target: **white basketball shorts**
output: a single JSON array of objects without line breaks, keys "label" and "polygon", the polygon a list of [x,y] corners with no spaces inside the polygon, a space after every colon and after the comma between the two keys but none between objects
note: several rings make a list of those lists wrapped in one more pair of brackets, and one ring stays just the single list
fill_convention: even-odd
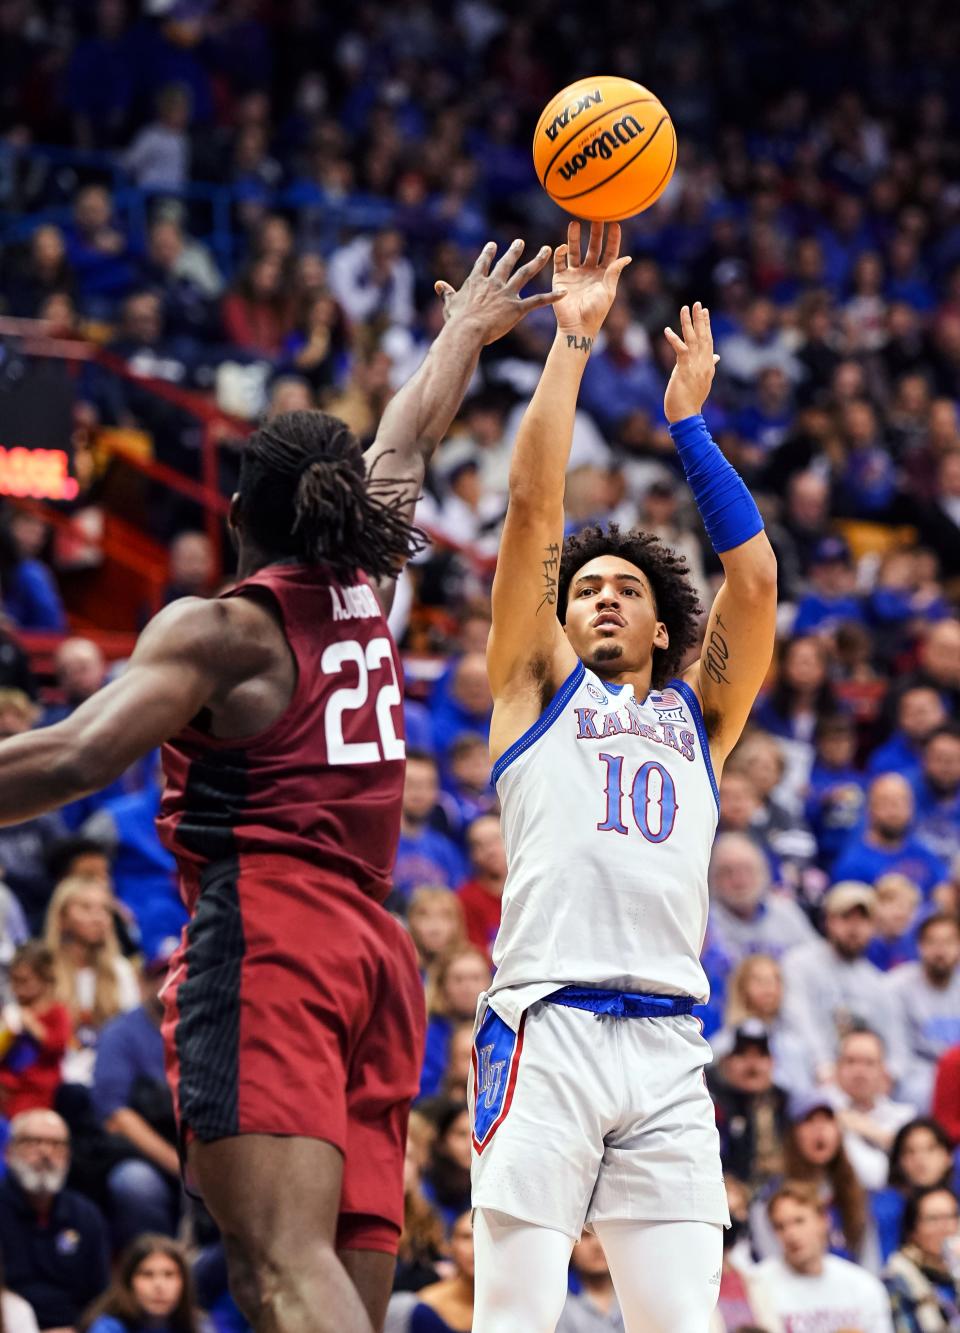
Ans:
[{"label": "white basketball shorts", "polygon": [[527,1010],[516,1033],[485,1002],[480,1002],[468,1094],[473,1125],[472,1204],[560,1231],[575,1239],[596,1220],[700,1221],[727,1226],[729,1221],[713,1107],[702,1073],[712,1054],[695,1017],[620,1018],[538,1001]]}]

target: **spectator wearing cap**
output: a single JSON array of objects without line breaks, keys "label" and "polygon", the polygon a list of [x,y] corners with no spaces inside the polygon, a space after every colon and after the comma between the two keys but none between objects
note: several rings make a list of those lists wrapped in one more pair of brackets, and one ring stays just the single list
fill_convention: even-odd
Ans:
[{"label": "spectator wearing cap", "polygon": [[913,783],[918,783],[922,775],[922,759],[924,746],[928,738],[945,725],[948,720],[943,700],[939,692],[931,686],[917,683],[903,690],[897,698],[896,709],[896,728],[890,737],[872,753],[867,766],[868,773],[873,776],[889,772],[899,773]]},{"label": "spectator wearing cap", "polygon": [[767,1212],[781,1252],[766,1259],[759,1265],[758,1276],[773,1296],[774,1308],[787,1329],[857,1330],[861,1333],[893,1333],[889,1301],[881,1281],[855,1264],[828,1252],[829,1218],[814,1185],[790,1181],[779,1188],[768,1201]]},{"label": "spectator wearing cap", "polygon": [[708,876],[710,895],[709,929],[714,943],[736,967],[748,954],[763,953],[779,959],[788,949],[815,939],[816,934],[808,919],[794,900],[772,889],[769,862],[755,842],[745,833],[729,832],[719,834],[713,847]]},{"label": "spectator wearing cap", "polygon": [[783,1166],[782,1151],[787,1099],[787,1094],[773,1083],[773,1062],[767,1029],[758,1019],[745,1019],[733,1032],[730,1049],[717,1066],[708,1067],[707,1080],[714,1106],[721,1147],[721,1157],[725,1170],[753,1188],[779,1174]]},{"label": "spectator wearing cap", "polygon": [[815,756],[808,782],[805,806],[805,816],[817,843],[819,864],[825,868],[833,863],[852,833],[860,824],[866,802],[866,781],[854,763],[857,746],[856,726],[852,718],[844,714],[832,713],[818,720],[814,734]]},{"label": "spectator wearing cap", "polygon": [[92,1090],[93,1109],[105,1130],[123,1140],[129,1155],[109,1171],[107,1184],[115,1246],[121,1249],[144,1231],[174,1236],[179,1213],[180,1193],[180,1172],[172,1098],[165,1078],[163,1045],[160,1028],[164,1012],[160,994],[176,939],[164,941],[148,960],[141,982],[142,1005],[119,1016],[104,1026],[97,1049]]},{"label": "spectator wearing cap", "polygon": [[500,923],[502,897],[507,871],[506,855],[498,815],[486,814],[475,819],[467,830],[467,842],[471,871],[470,877],[456,891],[463,908],[468,942],[490,958]]},{"label": "spectator wearing cap", "polygon": [[0,1183],[0,1244],[8,1287],[32,1305],[40,1330],[74,1330],[85,1307],[106,1288],[109,1280],[109,1261],[106,1226],[98,1209],[90,1200],[65,1186],[70,1164],[70,1135],[65,1121],[51,1110],[25,1111],[12,1122],[6,1151],[7,1175]]},{"label": "spectator wearing cap", "polygon": [[789,952],[782,961],[785,990],[785,1022],[808,1052],[810,1077],[820,1082],[832,1077],[841,1036],[856,1027],[871,1026],[890,1035],[889,1057],[893,1076],[899,1077],[906,1061],[901,1042],[895,1042],[896,1010],[884,984],[884,975],[864,956],[873,934],[874,891],[865,883],[850,881],[835,884],[823,898],[825,939],[816,939]]},{"label": "spectator wearing cap", "polygon": [[864,1029],[849,1032],[841,1039],[834,1084],[826,1089],[841,1125],[845,1151],[862,1185],[870,1191],[886,1187],[889,1167],[889,1153],[897,1130],[916,1116],[916,1109],[906,1102],[893,1100],[888,1094],[890,1080],[885,1061],[886,1049],[882,1036],[875,1031]]},{"label": "spectator wearing cap", "polygon": [[868,789],[866,823],[864,830],[852,835],[834,864],[831,872],[835,880],[857,880],[873,884],[882,875],[893,872],[903,874],[919,887],[925,898],[929,898],[936,885],[947,877],[947,867],[913,832],[916,806],[912,789],[907,779],[897,773],[890,772],[874,778]]},{"label": "spectator wearing cap", "polygon": [[917,838],[945,863],[949,863],[960,851],[960,724],[950,723],[935,730],[923,743],[920,776],[914,781],[914,793],[918,815],[915,828]]},{"label": "spectator wearing cap", "polygon": [[958,1237],[958,1203],[956,1194],[940,1185],[916,1190],[907,1201],[902,1222],[900,1248],[891,1255],[882,1275],[891,1303],[896,1333],[944,1333],[953,1326],[960,1303],[960,1286],[951,1254],[956,1252]]},{"label": "spectator wearing cap", "polygon": [[865,618],[861,602],[855,593],[856,578],[847,544],[839,537],[829,536],[822,539],[812,552],[809,571],[811,591],[799,602],[793,628],[793,634],[820,633],[834,629],[840,621],[861,621]]},{"label": "spectator wearing cap", "polygon": [[814,1186],[827,1214],[829,1251],[834,1255],[863,1264],[872,1270],[879,1270],[881,1257],[876,1227],[870,1211],[868,1194],[858,1179],[845,1150],[841,1125],[826,1090],[820,1089],[790,1100],[784,1142],[784,1169],[781,1181],[774,1181],[754,1199],[751,1209],[751,1228],[756,1253],[763,1257],[775,1253],[776,1244],[765,1205],[782,1181],[802,1181]]},{"label": "spectator wearing cap", "polygon": [[893,1004],[907,1055],[907,1064],[900,1082],[901,1094],[924,1114],[930,1109],[937,1062],[953,1044],[960,1042],[960,923],[952,916],[937,913],[922,922],[917,933],[920,961],[905,963],[887,976],[885,986]]}]

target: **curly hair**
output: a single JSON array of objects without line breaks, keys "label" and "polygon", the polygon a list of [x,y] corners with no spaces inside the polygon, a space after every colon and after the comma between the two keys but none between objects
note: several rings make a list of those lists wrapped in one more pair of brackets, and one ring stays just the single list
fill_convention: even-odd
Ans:
[{"label": "curly hair", "polygon": [[676,674],[686,654],[698,641],[698,621],[702,611],[697,594],[690,582],[686,560],[665,546],[655,535],[637,530],[623,533],[617,523],[610,523],[605,529],[598,526],[588,527],[565,540],[560,561],[557,595],[557,615],[565,623],[568,593],[573,577],[584,565],[603,555],[617,556],[635,565],[648,579],[653,593],[656,613],[668,631],[669,645],[666,649],[653,648],[651,685],[659,689]]}]

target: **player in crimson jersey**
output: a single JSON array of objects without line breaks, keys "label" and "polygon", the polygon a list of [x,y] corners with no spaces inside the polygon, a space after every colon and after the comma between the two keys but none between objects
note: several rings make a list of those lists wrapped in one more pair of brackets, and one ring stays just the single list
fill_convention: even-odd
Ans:
[{"label": "player in crimson jersey", "polygon": [[13,823],[98,790],[161,742],[166,782],[159,827],[178,860],[190,920],[165,990],[167,1056],[188,1165],[224,1235],[235,1298],[259,1333],[365,1333],[382,1327],[402,1217],[402,1168],[407,1111],[418,1086],[424,1030],[423,998],[412,944],[380,904],[388,892],[399,833],[404,749],[399,658],[383,617],[397,573],[418,542],[411,520],[427,462],[458,408],[484,345],[506,334],[528,310],[556,302],[557,293],[520,297],[521,288],[548,262],[548,248],[514,272],[523,244],[516,241],[492,269],[495,245],[485,247],[461,290],[437,283],[447,321],[420,369],[390,403],[367,455],[342,423],[321,413],[289,413],[262,426],[249,440],[229,521],[238,545],[238,585],[218,600],[183,599],[162,611],[143,632],[125,674],[56,725],[0,744],[0,823]]}]

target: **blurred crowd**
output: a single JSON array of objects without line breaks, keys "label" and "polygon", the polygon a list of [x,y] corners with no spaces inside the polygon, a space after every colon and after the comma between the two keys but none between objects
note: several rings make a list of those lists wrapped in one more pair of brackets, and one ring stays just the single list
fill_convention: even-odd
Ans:
[{"label": "blurred crowd", "polygon": [[[960,1253],[955,1156],[960,1137],[960,94],[960,10],[939,0],[781,6],[774,0],[692,0],[561,9],[542,0],[325,4],[233,0],[0,0],[0,312],[104,347],[131,371],[198,392],[250,423],[277,411],[321,406],[370,441],[386,402],[418,365],[442,321],[433,280],[461,281],[485,240],[557,243],[564,223],[530,171],[530,128],[556,88],[593,69],[648,82],[672,113],[681,146],[676,176],[659,204],[623,227],[631,264],[585,375],[567,484],[567,531],[612,519],[654,531],[684,555],[705,606],[721,577],[665,431],[661,401],[671,357],[661,331],[685,300],[708,302],[721,359],[706,416],[715,437],[756,494],[778,557],[781,599],[777,656],[745,737],[724,769],[704,960],[712,995],[701,1016],[715,1055],[709,1072],[731,1205],[715,1329],[943,1331],[960,1326]],[[169,858],[154,837],[158,774],[152,761],[78,806],[0,832],[0,1108],[8,1141],[0,1207],[6,1329],[186,1329],[242,1327],[226,1292],[222,1251],[210,1219],[182,1193],[158,1027],[158,987],[182,917]],[[488,350],[456,424],[431,468],[418,516],[434,541],[406,576],[392,624],[406,653],[408,764],[392,909],[406,920],[421,959],[430,1018],[423,1081],[408,1140],[405,1225],[390,1330],[469,1330],[472,1305],[467,1078],[476,998],[488,983],[506,868],[486,743],[491,703],[484,662],[491,567],[505,508],[511,443],[553,333],[549,309]],[[90,638],[63,639],[52,686],[39,691],[17,631],[67,629],[71,610],[47,524],[14,510],[0,519],[0,737],[54,722],[100,689],[113,669]],[[198,477],[199,428],[192,414],[97,365],[75,379],[76,432],[138,431],[158,460]],[[165,504],[151,521],[171,553],[166,597],[212,594],[225,576],[192,508]],[[601,1248],[587,1235],[575,1249],[561,1333],[623,1328]],[[103,472],[89,472],[76,506],[107,504]],[[220,483],[230,488],[239,441],[223,439]],[[14,337],[0,340],[0,388],[18,361]]]}]

